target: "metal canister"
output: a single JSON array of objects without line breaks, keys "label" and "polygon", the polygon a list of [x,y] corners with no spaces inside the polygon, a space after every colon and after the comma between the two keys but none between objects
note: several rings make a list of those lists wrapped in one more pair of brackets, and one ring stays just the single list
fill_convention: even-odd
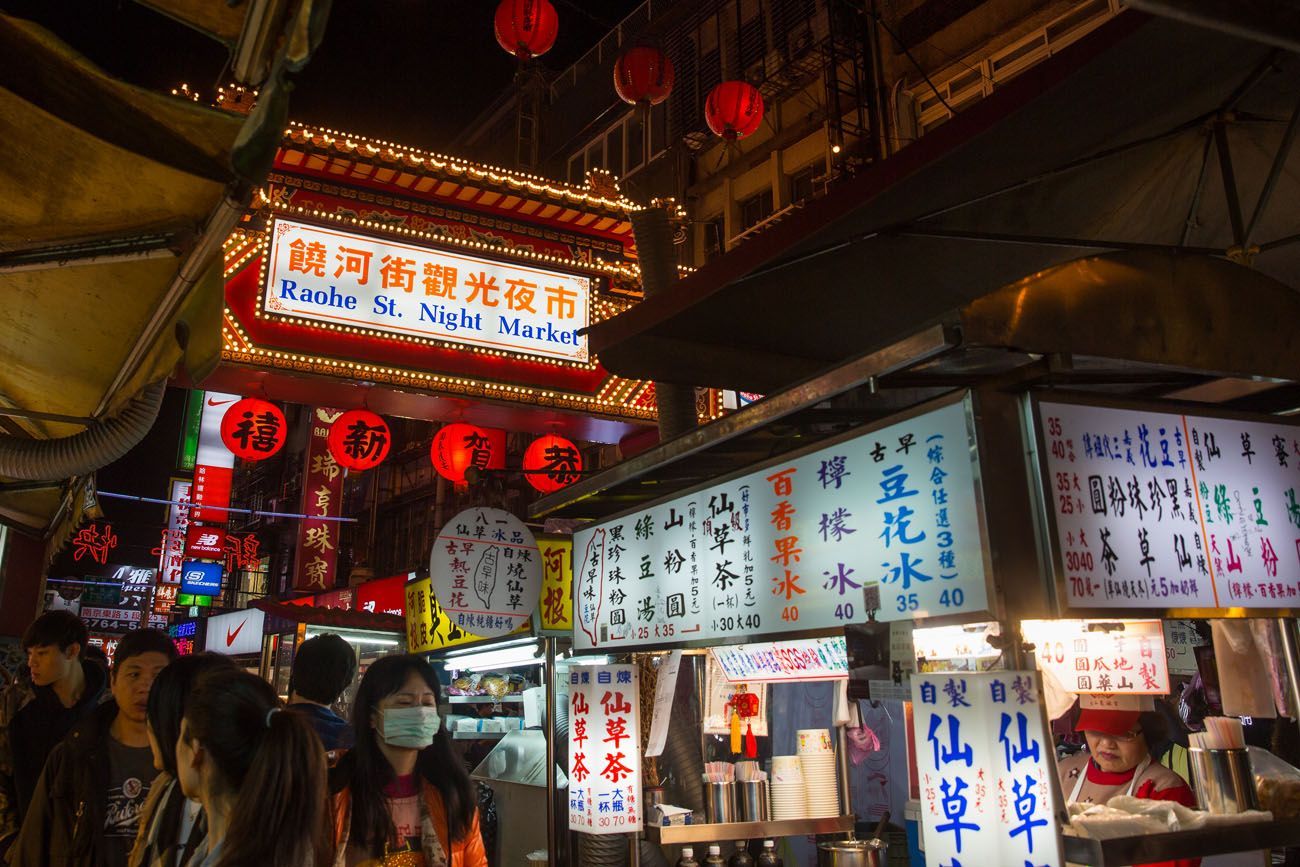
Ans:
[{"label": "metal canister", "polygon": [[818,845],[818,867],[885,867],[887,855],[887,843],[881,838],[869,840],[853,840],[826,842]]},{"label": "metal canister", "polygon": [[1231,814],[1259,808],[1259,801],[1248,751],[1244,749],[1205,749],[1194,747],[1188,750],[1190,767],[1200,808],[1216,814]]},{"label": "metal canister", "polygon": [[734,782],[711,782],[705,784],[705,814],[707,823],[729,823],[737,821],[738,814],[736,794],[736,787]]},{"label": "metal canister", "polygon": [[740,822],[762,821],[770,821],[768,783],[765,779],[757,781],[738,782]]}]

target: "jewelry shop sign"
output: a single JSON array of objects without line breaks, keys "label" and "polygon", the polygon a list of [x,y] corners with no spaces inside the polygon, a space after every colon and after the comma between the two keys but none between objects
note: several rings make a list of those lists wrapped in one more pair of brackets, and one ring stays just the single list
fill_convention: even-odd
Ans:
[{"label": "jewelry shop sign", "polygon": [[262,306],[263,315],[362,333],[376,332],[418,340],[455,343],[508,354],[525,354],[584,364],[589,360],[587,339],[578,332],[590,324],[592,279],[521,263],[509,263],[462,253],[430,248],[277,218],[272,223]]}]

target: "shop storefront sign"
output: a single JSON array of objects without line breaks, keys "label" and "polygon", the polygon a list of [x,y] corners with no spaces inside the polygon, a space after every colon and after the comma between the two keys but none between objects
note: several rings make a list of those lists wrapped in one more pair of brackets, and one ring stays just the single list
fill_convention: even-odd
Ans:
[{"label": "shop storefront sign", "polygon": [[153,589],[152,607],[153,613],[164,616],[169,615],[176,602],[179,592],[179,585],[156,583]]},{"label": "shop storefront sign", "polygon": [[1190,620],[1171,619],[1163,621],[1163,628],[1170,675],[1191,676],[1198,672],[1195,654],[1195,648],[1210,642]]},{"label": "shop storefront sign", "polygon": [[538,546],[530,530],[514,515],[499,509],[475,508],[461,512],[447,522],[434,543],[429,561],[434,592],[444,612],[461,630],[471,630],[482,637],[496,637],[513,632],[529,620],[537,605],[541,590],[543,569]]},{"label": "shop storefront sign", "polygon": [[409,573],[364,582],[355,588],[356,609],[360,611],[404,616],[406,608],[405,590],[408,578],[413,577],[414,573]]},{"label": "shop storefront sign", "polygon": [[166,629],[168,618],[151,614],[147,617],[138,609],[91,607],[82,607],[80,615],[88,630],[102,632],[124,632],[144,626]]},{"label": "shop storefront sign", "polygon": [[429,653],[460,645],[483,640],[483,636],[467,631],[456,624],[440,606],[433,590],[431,579],[426,578],[406,584],[405,590],[405,617],[407,632],[407,648],[410,653]]},{"label": "shop storefront sign", "polygon": [[185,551],[185,557],[193,559],[222,559],[226,552],[226,532],[223,528],[198,526],[190,526],[186,532]]},{"label": "shop storefront sign", "polygon": [[1057,564],[1071,608],[1128,608],[1221,607],[1280,608],[1300,606],[1300,430],[1295,425],[1043,401],[1037,408],[1046,493],[1050,496]]},{"label": "shop storefront sign", "polygon": [[843,679],[849,676],[846,639],[843,635],[826,638],[804,639],[765,643],[728,646],[712,648],[710,653],[720,666],[728,680],[740,682]]},{"label": "shop storefront sign", "polygon": [[205,650],[226,655],[247,655],[261,652],[265,615],[260,609],[248,609],[210,617],[207,621]]},{"label": "shop storefront sign", "polygon": [[1035,656],[1041,671],[1050,672],[1066,692],[1141,695],[1163,695],[1169,692],[1169,672],[1162,623],[1158,620],[1090,621],[1078,620],[1022,621],[1021,628],[1025,640],[1036,645]]},{"label": "shop storefront sign", "polygon": [[185,557],[185,545],[190,522],[190,506],[192,482],[186,479],[172,478],[169,493],[170,504],[167,511],[168,519],[167,529],[163,532],[159,552],[159,582],[168,585],[179,585],[182,564]]},{"label": "shop storefront sign", "polygon": [[185,561],[182,570],[182,582],[180,586],[180,592],[195,595],[215,596],[220,595],[224,570],[221,564],[196,561]]},{"label": "shop storefront sign", "polygon": [[1052,738],[1048,734],[1042,707],[1041,686],[1036,672],[1003,671],[982,673],[912,675],[913,719],[926,866],[1031,864],[1035,867],[1061,867],[1064,863],[1054,812],[1055,769]]},{"label": "shop storefront sign", "polygon": [[507,263],[462,253],[427,248],[278,218],[271,225],[262,314],[296,322],[338,326],[351,331],[376,332],[578,362],[588,361],[587,339],[578,332],[590,324],[591,282],[587,277],[516,263]]},{"label": "shop storefront sign", "polygon": [[199,622],[195,620],[188,620],[167,627],[167,633],[175,645],[179,655],[192,655],[201,649]]},{"label": "shop storefront sign", "polygon": [[573,603],[572,596],[573,574],[573,542],[571,536],[542,536],[537,538],[543,569],[540,609],[540,627],[543,632],[571,633],[573,628]]},{"label": "shop storefront sign", "polygon": [[640,708],[639,673],[634,665],[574,666],[569,671],[569,762],[568,767],[569,829],[591,834],[625,834],[640,831],[643,819],[640,804],[641,789]]},{"label": "shop storefront sign", "polygon": [[145,610],[150,607],[153,589],[158,571],[149,567],[125,566],[114,566],[112,577],[108,580],[121,586],[118,603],[119,607]]},{"label": "shop storefront sign", "polygon": [[580,648],[619,647],[823,629],[866,620],[871,612],[884,621],[986,611],[988,603],[985,561],[968,397],[919,414],[906,420],[846,437],[802,456],[773,463],[739,477],[582,530],[575,534],[575,643]]},{"label": "shop storefront sign", "polygon": [[240,399],[239,395],[214,392],[207,392],[204,397],[191,498],[193,504],[189,518],[193,521],[225,526],[227,521],[235,456],[225,446],[221,438],[221,424],[226,411]]},{"label": "shop storefront sign", "polygon": [[340,522],[326,519],[341,516],[344,470],[335,460],[328,446],[330,425],[342,412],[338,410],[313,407],[310,418],[310,436],[304,458],[303,475],[302,512],[309,516],[299,521],[293,588],[299,591],[323,591],[334,586],[336,575]]}]

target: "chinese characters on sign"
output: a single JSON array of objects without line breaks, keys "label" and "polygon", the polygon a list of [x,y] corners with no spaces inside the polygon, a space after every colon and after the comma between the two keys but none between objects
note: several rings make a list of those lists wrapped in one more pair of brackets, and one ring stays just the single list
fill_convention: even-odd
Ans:
[{"label": "chinese characters on sign", "polygon": [[1291,607],[1300,600],[1300,428],[1290,425],[1043,402],[1038,408],[1060,565],[1071,606],[1091,608],[1249,607],[1260,608]]},{"label": "chinese characters on sign", "polygon": [[608,665],[604,666],[573,666],[569,674],[569,828],[591,834],[624,834],[638,831],[642,828],[641,793],[640,704],[638,671],[634,665]]},{"label": "chinese characters on sign", "polygon": [[193,483],[190,498],[193,504],[187,520],[223,526],[227,521],[235,456],[224,444],[221,437],[221,424],[226,411],[241,398],[237,395],[213,392],[207,392],[203,401]]},{"label": "chinese characters on sign", "polygon": [[185,556],[185,545],[189,524],[191,481],[173,478],[171,482],[168,512],[168,528],[163,531],[160,546],[154,553],[159,554],[159,583],[165,585],[179,585],[181,578],[181,566]]},{"label": "chinese characters on sign", "polygon": [[913,724],[927,867],[981,867],[994,864],[1033,867],[1061,867],[1064,861],[1054,815],[1052,738],[1046,732],[1037,672],[1002,671],[985,673],[925,674],[912,676]]},{"label": "chinese characters on sign", "polygon": [[111,581],[120,585],[119,607],[144,611],[151,610],[152,592],[157,573],[156,569],[131,566],[117,566],[114,571]]},{"label": "chinese characters on sign", "polygon": [[407,632],[407,650],[412,653],[425,653],[475,641],[482,640],[480,636],[462,629],[454,623],[440,607],[433,591],[431,579],[426,578],[405,585],[405,617]]},{"label": "chinese characters on sign", "polygon": [[573,581],[573,545],[571,536],[541,536],[537,538],[543,569],[543,575],[540,608],[540,626],[543,631],[571,632],[573,627],[572,585]]},{"label": "chinese characters on sign", "polygon": [[1040,671],[1050,671],[1064,690],[1073,693],[1164,695],[1170,691],[1168,662],[1161,620],[1128,620],[1113,622],[1070,620],[1022,621],[1022,632],[1026,640],[1034,644]]},{"label": "chinese characters on sign", "polygon": [[79,529],[70,541],[74,561],[80,561],[86,557],[101,565],[106,565],[110,552],[118,546],[118,536],[114,533],[111,524],[101,525],[93,523]]},{"label": "chinese characters on sign", "polygon": [[582,649],[820,629],[865,621],[872,609],[884,621],[987,610],[988,603],[967,400],[960,400],[893,425],[857,435],[807,454],[575,533],[575,640]]},{"label": "chinese characters on sign", "polygon": [[843,679],[849,676],[846,638],[842,635],[828,638],[805,639],[757,644],[736,645],[712,648],[710,653],[720,666],[727,679],[734,682]]},{"label": "chinese characters on sign", "polygon": [[337,520],[323,520],[341,515],[344,470],[334,459],[328,447],[328,436],[331,423],[340,413],[336,410],[316,408],[311,417],[311,433],[304,462],[302,512],[310,517],[301,519],[299,524],[294,589],[301,591],[320,591],[334,588],[340,525]]},{"label": "chinese characters on sign", "polygon": [[442,609],[457,627],[485,637],[497,637],[514,631],[529,620],[537,605],[541,590],[543,565],[536,541],[526,526],[512,514],[498,509],[474,508],[460,513],[447,522],[434,543],[430,558],[430,573],[435,594]]},{"label": "chinese characters on sign", "polygon": [[577,332],[590,324],[591,278],[520,264],[503,262],[278,219],[272,225],[263,308],[266,314],[333,324],[350,329],[361,327],[401,335],[585,363],[588,359],[587,339]]}]

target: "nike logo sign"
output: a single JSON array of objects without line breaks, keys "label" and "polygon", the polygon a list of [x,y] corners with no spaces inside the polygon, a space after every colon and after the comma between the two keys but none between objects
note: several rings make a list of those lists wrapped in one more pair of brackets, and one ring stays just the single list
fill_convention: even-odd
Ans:
[{"label": "nike logo sign", "polygon": [[230,399],[218,401],[215,401],[211,398],[207,398],[207,405],[215,407],[235,402],[236,399]]},{"label": "nike logo sign", "polygon": [[232,632],[228,627],[226,635],[226,641],[227,647],[232,646],[233,642],[237,637],[247,623],[246,619],[238,625]]}]

